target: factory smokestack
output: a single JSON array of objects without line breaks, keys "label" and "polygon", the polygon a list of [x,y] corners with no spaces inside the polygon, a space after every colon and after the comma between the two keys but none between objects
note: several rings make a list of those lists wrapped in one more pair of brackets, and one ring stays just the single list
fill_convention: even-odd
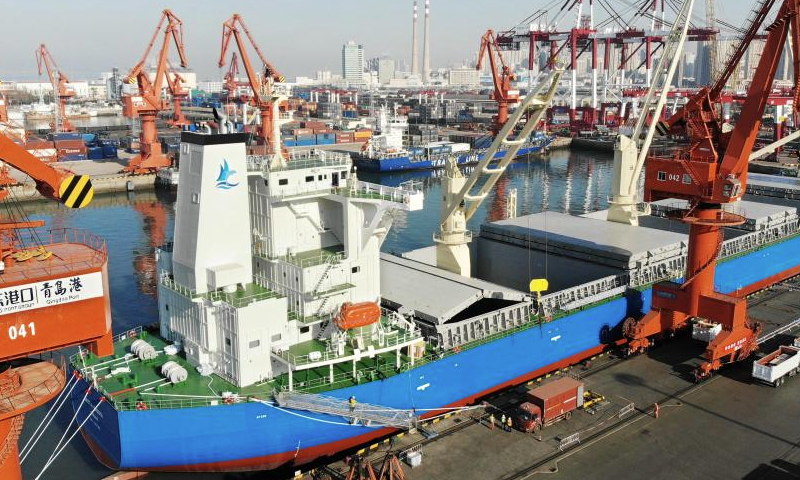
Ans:
[{"label": "factory smokestack", "polygon": [[411,57],[412,65],[412,74],[416,75],[420,74],[419,62],[418,53],[417,27],[418,11],[418,5],[416,0],[415,0],[413,8],[412,36],[412,53]]},{"label": "factory smokestack", "polygon": [[423,82],[428,83],[430,79],[430,21],[429,16],[430,4],[430,0],[425,0],[425,30],[424,35],[423,58]]}]

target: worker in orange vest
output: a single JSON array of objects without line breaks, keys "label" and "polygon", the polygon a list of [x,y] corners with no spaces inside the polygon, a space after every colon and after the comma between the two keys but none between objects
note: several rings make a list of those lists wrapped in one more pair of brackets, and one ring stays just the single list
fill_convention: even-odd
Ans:
[{"label": "worker in orange vest", "polygon": [[659,408],[660,408],[657,402],[655,403],[654,404],[654,416],[657,420],[659,417]]},{"label": "worker in orange vest", "polygon": [[513,423],[512,418],[510,415],[507,420],[507,430],[508,432],[512,432],[513,430]]}]

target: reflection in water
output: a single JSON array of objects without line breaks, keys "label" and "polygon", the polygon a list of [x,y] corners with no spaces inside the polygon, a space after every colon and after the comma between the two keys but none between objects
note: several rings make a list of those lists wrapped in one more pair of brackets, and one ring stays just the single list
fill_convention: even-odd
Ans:
[{"label": "reflection in water", "polygon": [[151,296],[156,296],[158,275],[157,270],[157,264],[154,253],[155,248],[164,245],[166,238],[166,229],[168,221],[167,207],[164,205],[174,203],[174,195],[170,199],[170,195],[159,190],[154,198],[134,198],[132,202],[133,208],[142,216],[143,230],[148,239],[146,248],[134,251],[133,265],[138,278],[138,285],[141,292]]}]

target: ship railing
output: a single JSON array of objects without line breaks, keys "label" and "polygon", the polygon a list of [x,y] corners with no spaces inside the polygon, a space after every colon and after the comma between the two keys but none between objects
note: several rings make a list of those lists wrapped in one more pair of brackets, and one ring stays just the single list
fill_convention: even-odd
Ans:
[{"label": "ship railing", "polygon": [[144,406],[148,409],[175,409],[192,408],[214,406],[228,406],[236,404],[251,402],[250,398],[246,396],[232,397],[230,400],[222,398],[171,398],[156,396],[155,395],[133,400],[117,400],[112,397],[111,401],[114,407],[118,411],[128,411],[141,410]]},{"label": "ship railing", "polygon": [[321,253],[317,255],[309,257],[298,258],[297,255],[289,255],[280,257],[280,260],[286,263],[302,268],[308,268],[325,264],[339,264],[344,258],[344,252],[338,252],[334,253]]},{"label": "ship railing", "polygon": [[350,166],[351,162],[349,155],[335,152],[330,152],[322,150],[317,150],[313,151],[309,150],[303,151],[292,151],[284,165],[276,166],[271,165],[272,156],[262,155],[247,155],[247,161],[248,171],[264,171],[266,172],[292,170],[309,168]]},{"label": "ship railing", "polygon": [[399,187],[391,187],[358,180],[354,185],[348,185],[337,189],[337,193],[341,195],[356,198],[360,198],[382,200],[403,203],[409,196],[421,193],[420,183],[411,181],[402,183]]},{"label": "ship railing", "polygon": [[[66,380],[66,360],[59,352],[49,352],[39,356],[39,360],[53,363],[57,368],[53,370],[53,373],[39,383],[23,391],[0,397],[0,412],[6,413],[25,408],[37,402],[42,398],[50,395],[62,389]],[[13,383],[17,379],[12,379]]]},{"label": "ship railing", "polygon": [[259,301],[271,298],[278,298],[284,296],[267,288],[265,291],[247,295],[239,296],[234,293],[229,293],[221,291],[216,291],[200,293],[195,290],[177,283],[168,273],[165,272],[160,275],[160,283],[164,286],[178,293],[183,296],[191,299],[201,297],[205,298],[211,301],[221,301],[237,308],[244,307],[255,301]]},{"label": "ship railing", "polygon": [[102,266],[107,257],[107,245],[103,238],[81,229],[65,228],[59,228],[44,231],[36,229],[15,232],[17,248],[36,248],[40,246],[45,246],[59,244],[79,244],[89,247],[89,253],[79,255],[61,256],[59,262],[55,264],[48,262],[29,262],[25,265],[29,268],[16,270],[15,274],[25,278],[39,278],[46,275],[62,274],[66,271],[94,268]]},{"label": "ship railing", "polygon": [[[339,355],[329,347],[322,351],[314,352],[310,354],[298,355],[292,354],[289,347],[273,346],[272,351],[275,355],[281,358],[290,364],[296,366],[301,366],[313,364],[352,357],[353,353],[341,355]],[[387,335],[385,338],[385,344],[375,349],[383,349],[411,343],[422,338],[418,332],[400,331],[396,330],[398,334]]]}]

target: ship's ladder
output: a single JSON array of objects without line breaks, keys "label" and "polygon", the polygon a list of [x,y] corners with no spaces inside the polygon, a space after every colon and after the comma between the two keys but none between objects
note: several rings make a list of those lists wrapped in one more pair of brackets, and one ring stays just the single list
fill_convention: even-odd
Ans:
[{"label": "ship's ladder", "polygon": [[349,400],[316,394],[293,392],[286,392],[276,394],[276,401],[279,407],[338,416],[348,419],[353,424],[360,424],[368,426],[386,426],[408,430],[414,427],[418,421],[418,417],[413,410],[398,409],[359,402],[351,406]]}]

